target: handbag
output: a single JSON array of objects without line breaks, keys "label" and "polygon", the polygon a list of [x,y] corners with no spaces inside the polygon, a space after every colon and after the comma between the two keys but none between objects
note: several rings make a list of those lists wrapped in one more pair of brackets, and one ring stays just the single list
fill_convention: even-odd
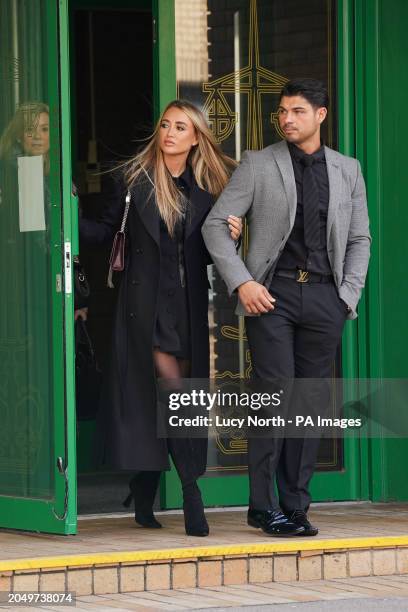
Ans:
[{"label": "handbag", "polygon": [[91,420],[95,418],[98,410],[102,381],[102,373],[97,362],[95,352],[88,331],[86,322],[80,317],[75,323],[75,360],[76,382],[76,412],[78,421]]},{"label": "handbag", "polygon": [[[112,279],[114,271],[123,271],[125,264],[125,231],[131,198],[130,192],[128,189],[125,200],[126,202],[120,230],[115,235],[109,261],[109,270],[107,282],[107,286],[110,288],[114,288]],[[154,190],[155,188],[154,183],[145,168],[142,165],[142,169]]]},{"label": "handbag", "polygon": [[125,231],[131,198],[130,190],[126,195],[126,202],[120,230],[115,235],[109,261],[109,270],[107,284],[109,288],[115,288],[112,279],[114,271],[123,271],[125,262]]}]

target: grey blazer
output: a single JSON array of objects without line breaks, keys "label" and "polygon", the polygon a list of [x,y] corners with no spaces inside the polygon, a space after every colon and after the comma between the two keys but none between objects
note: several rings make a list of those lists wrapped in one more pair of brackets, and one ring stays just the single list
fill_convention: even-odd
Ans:
[{"label": "grey blazer", "polygon": [[[202,228],[205,243],[219,272],[226,283],[230,295],[244,282],[254,280],[260,283],[272,280],[274,268],[294,225],[297,203],[296,185],[291,158],[286,141],[282,141],[259,151],[247,151],[243,153],[242,160],[209,214]],[[365,281],[368,265],[371,242],[364,181],[358,161],[325,147],[325,152],[330,192],[327,223],[327,243],[328,255],[334,279],[339,295],[352,309],[347,318],[352,319],[357,317],[356,309]],[[230,214],[247,218],[249,233],[249,248],[244,262],[237,253],[228,229],[227,218]],[[239,301],[236,314],[250,316]]]}]

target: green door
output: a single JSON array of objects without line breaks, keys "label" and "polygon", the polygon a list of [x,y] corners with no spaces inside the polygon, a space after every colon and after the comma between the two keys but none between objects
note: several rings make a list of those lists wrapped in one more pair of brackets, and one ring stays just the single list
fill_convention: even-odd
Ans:
[{"label": "green door", "polygon": [[3,0],[0,4],[0,72],[1,76],[0,105],[0,275],[2,282],[0,309],[0,527],[66,534],[76,532],[76,486],[72,277],[71,206],[70,154],[67,77],[67,1],[33,0],[26,2]]}]

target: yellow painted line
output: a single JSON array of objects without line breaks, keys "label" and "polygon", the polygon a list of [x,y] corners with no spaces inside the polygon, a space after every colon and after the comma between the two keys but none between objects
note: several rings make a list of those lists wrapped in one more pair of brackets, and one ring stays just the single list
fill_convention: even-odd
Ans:
[{"label": "yellow painted line", "polygon": [[101,564],[113,564],[146,561],[165,560],[188,558],[201,558],[213,556],[283,553],[284,552],[341,549],[376,548],[408,546],[408,536],[386,536],[382,537],[347,538],[343,539],[305,539],[287,540],[283,542],[262,542],[255,544],[242,544],[168,549],[133,551],[107,552],[87,554],[0,560],[0,571],[10,571],[15,570],[78,566]]}]

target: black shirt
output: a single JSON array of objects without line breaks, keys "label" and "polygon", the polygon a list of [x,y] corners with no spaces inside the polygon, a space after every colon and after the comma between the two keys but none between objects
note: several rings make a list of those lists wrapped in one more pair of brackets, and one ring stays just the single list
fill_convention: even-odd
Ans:
[{"label": "black shirt", "polygon": [[185,169],[181,175],[177,177],[172,177],[175,184],[178,189],[185,195],[187,199],[189,198],[191,189],[193,182],[194,177],[193,176],[193,172],[191,166],[187,164]]},{"label": "black shirt", "polygon": [[314,161],[312,169],[319,191],[319,201],[315,203],[319,207],[320,227],[320,249],[308,252],[304,240],[303,193],[303,173],[304,167],[300,159],[304,154],[295,144],[288,143],[294,171],[297,194],[297,206],[294,225],[276,266],[275,270],[293,270],[300,269],[315,273],[326,275],[331,275],[332,273],[327,253],[327,240],[326,233],[329,198],[329,184],[324,149],[323,145],[313,155]]},{"label": "black shirt", "polygon": [[182,243],[184,239],[185,226],[187,221],[187,216],[190,212],[188,203],[194,179],[192,168],[187,164],[185,169],[182,174],[177,177],[173,176],[173,181],[176,187],[184,197],[182,200],[183,211],[181,217],[176,224],[175,229],[175,239]]}]

